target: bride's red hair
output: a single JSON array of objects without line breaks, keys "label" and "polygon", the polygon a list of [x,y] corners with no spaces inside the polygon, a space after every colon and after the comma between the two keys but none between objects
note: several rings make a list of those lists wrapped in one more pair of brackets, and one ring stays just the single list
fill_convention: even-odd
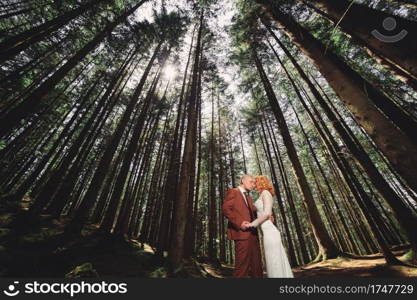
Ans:
[{"label": "bride's red hair", "polygon": [[273,195],[275,195],[275,191],[271,182],[266,175],[260,175],[259,176],[255,176],[255,188],[259,193],[263,191],[263,190],[267,190]]}]

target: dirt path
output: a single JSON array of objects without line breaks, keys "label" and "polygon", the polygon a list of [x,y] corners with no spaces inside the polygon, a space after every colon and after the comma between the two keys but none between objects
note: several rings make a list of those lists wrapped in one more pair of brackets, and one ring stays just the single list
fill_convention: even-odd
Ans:
[{"label": "dirt path", "polygon": [[385,260],[383,258],[375,259],[360,259],[338,258],[336,259],[331,259],[324,262],[317,263],[302,267],[298,267],[293,269],[295,277],[299,278],[318,277],[332,277],[336,276],[343,277],[417,277],[417,268],[415,268],[404,266],[389,266],[385,264]]},{"label": "dirt path", "polygon": [[[373,258],[379,255],[368,255],[369,259],[352,259],[342,257],[304,266],[293,268],[293,273],[296,278],[327,277],[410,277],[417,277],[417,268],[415,268],[404,266],[386,266],[384,258]],[[224,278],[232,277],[233,267],[234,266],[222,264],[221,268],[216,268],[208,264],[200,264],[209,275],[209,277]],[[403,261],[402,252],[398,252],[397,258]]]}]

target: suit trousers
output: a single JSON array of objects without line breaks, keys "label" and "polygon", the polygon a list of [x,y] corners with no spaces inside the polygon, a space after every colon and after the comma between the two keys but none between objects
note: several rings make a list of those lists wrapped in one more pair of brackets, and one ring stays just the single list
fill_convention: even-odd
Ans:
[{"label": "suit trousers", "polygon": [[258,236],[253,233],[251,233],[248,239],[242,240],[235,240],[235,267],[233,273],[233,277],[238,278],[252,277],[253,278],[263,278],[263,273],[261,252],[259,242]]}]

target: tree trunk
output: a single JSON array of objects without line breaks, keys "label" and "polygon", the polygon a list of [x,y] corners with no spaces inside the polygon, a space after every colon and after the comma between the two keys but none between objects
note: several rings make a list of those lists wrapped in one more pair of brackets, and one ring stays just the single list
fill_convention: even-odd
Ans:
[{"label": "tree trunk", "polygon": [[[417,22],[394,16],[388,13],[371,8],[366,5],[344,0],[333,1],[331,0],[303,0],[316,8],[323,9],[327,12],[327,16],[345,32],[349,35],[356,41],[367,49],[371,56],[375,57],[380,63],[387,66],[394,74],[417,90],[417,58],[415,54],[417,51]],[[381,26],[389,18],[395,18],[396,26],[392,29],[382,29]]]},{"label": "tree trunk", "polygon": [[0,43],[0,58],[1,56],[0,63],[1,64],[14,56],[20,52],[26,49],[33,44],[41,40],[71,21],[72,20],[78,17],[94,7],[101,2],[102,3],[110,2],[107,0],[91,0],[89,3],[82,5],[75,9],[57,17],[40,25],[25,31],[7,39]]},{"label": "tree trunk", "polygon": [[203,12],[201,12],[200,21],[200,25],[197,40],[193,70],[193,74],[190,94],[188,98],[188,107],[187,130],[185,140],[184,150],[179,183],[176,202],[174,206],[174,225],[171,243],[169,249],[169,254],[168,258],[171,270],[174,274],[178,269],[182,269],[182,261],[184,254],[184,243],[186,219],[188,204],[188,192],[190,179],[189,176],[193,168],[195,168],[195,156],[193,150],[195,151],[195,145],[197,117],[196,109],[198,94],[198,75],[201,70],[200,61],[200,57],[202,46],[203,16]]},{"label": "tree trunk", "polygon": [[155,49],[152,57],[151,57],[138,85],[135,90],[117,127],[102,157],[87,191],[84,195],[76,214],[66,229],[66,234],[79,234],[90,210],[91,209],[102,186],[104,179],[111,164],[112,158],[122,137],[122,135],[132,114],[137,101],[141,93],[146,80],[151,69],[154,61],[158,54],[162,44],[162,42],[160,42]]},{"label": "tree trunk", "polygon": [[406,180],[410,187],[417,191],[417,168],[409,168],[417,165],[417,145],[404,133],[399,130],[387,117],[383,115],[373,103],[391,101],[384,97],[381,93],[368,84],[356,73],[337,57],[328,51],[326,55],[324,46],[309,33],[292,19],[279,11],[268,1],[256,0],[263,4],[273,19],[284,26],[285,32],[300,49],[314,61],[320,71],[358,121],[389,160],[398,173]]},{"label": "tree trunk", "polygon": [[13,108],[6,114],[0,118],[0,122],[5,125],[0,127],[0,137],[4,136],[11,130],[19,125],[21,120],[33,113],[37,112],[41,103],[47,98],[48,93],[83,59],[104,40],[106,36],[112,32],[114,28],[122,22],[144,3],[149,0],[142,0],[133,7],[118,17],[112,22],[108,23],[106,27],[73,56],[61,67],[52,75],[39,86],[25,99],[19,104]]},{"label": "tree trunk", "polygon": [[[414,229],[417,225],[417,220],[410,210],[393,190],[371,160],[365,151],[355,139],[353,132],[350,136],[333,112],[322,96],[314,86],[295,59],[282,43],[277,39],[281,47],[287,55],[303,79],[307,84],[329,119],[349,150],[361,166],[364,172],[368,173],[369,177],[375,186],[393,210],[398,220],[409,237],[414,253],[417,249],[417,234]],[[279,60],[291,82],[300,100],[302,100],[300,95],[292,79],[281,60]]]},{"label": "tree trunk", "polygon": [[319,252],[316,260],[323,258],[324,260],[337,257],[341,252],[335,245],[331,239],[322,221],[316,206],[311,190],[309,186],[300,162],[283,114],[281,110],[277,99],[270,83],[266,75],[262,65],[256,53],[255,47],[253,50],[253,58],[262,81],[271,107],[275,116],[285,145],[293,167],[294,174],[297,179],[298,187],[300,192],[303,196],[304,204],[308,212],[314,235],[319,246]]}]

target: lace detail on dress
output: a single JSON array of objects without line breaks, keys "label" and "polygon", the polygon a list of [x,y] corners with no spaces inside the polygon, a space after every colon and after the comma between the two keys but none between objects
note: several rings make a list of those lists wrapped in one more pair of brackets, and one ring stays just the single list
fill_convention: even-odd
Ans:
[{"label": "lace detail on dress", "polygon": [[258,199],[254,204],[257,209],[257,219],[253,221],[256,226],[260,224],[263,236],[263,241],[265,258],[267,275],[268,278],[293,278],[294,276],[284,247],[283,246],[281,238],[281,234],[277,227],[267,218],[264,218],[272,213],[273,198],[269,191],[264,190]]}]

